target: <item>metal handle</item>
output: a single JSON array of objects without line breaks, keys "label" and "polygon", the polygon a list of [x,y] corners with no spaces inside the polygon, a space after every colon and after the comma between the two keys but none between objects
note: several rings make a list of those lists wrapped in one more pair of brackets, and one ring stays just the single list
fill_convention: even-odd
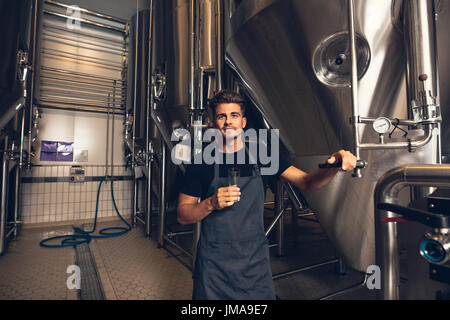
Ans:
[{"label": "metal handle", "polygon": [[427,211],[414,208],[401,206],[396,204],[388,203],[380,203],[377,205],[377,209],[394,212],[404,216],[408,219],[416,221],[433,228],[441,229],[446,228],[450,228],[450,216],[435,213]]},{"label": "metal handle", "polygon": [[[329,164],[327,163],[319,164],[319,168],[339,168],[342,166],[342,162],[336,162],[338,163]],[[357,160],[356,163],[356,168],[359,169],[363,169],[367,167],[368,166],[368,162],[364,160]]]}]

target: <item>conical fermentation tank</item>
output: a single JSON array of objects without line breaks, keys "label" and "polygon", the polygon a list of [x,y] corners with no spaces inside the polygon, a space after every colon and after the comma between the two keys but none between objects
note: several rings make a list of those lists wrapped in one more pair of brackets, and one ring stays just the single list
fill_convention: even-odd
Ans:
[{"label": "conical fermentation tank", "polygon": [[[353,130],[349,120],[352,116],[351,73],[347,0],[262,0],[258,1],[230,1],[226,3],[225,51],[227,63],[241,81],[247,93],[271,128],[280,128],[280,139],[289,151],[292,164],[306,171],[312,171],[332,153],[340,149],[354,150]],[[387,170],[408,163],[437,163],[437,136],[433,135],[432,142],[412,153],[405,149],[393,150],[362,150],[360,158],[368,161],[369,167],[363,171],[363,178],[352,178],[351,174],[339,173],[330,184],[317,192],[303,195],[318,217],[322,226],[346,263],[357,270],[365,271],[369,265],[375,264],[374,222],[373,215],[373,193],[376,182]],[[359,99],[358,103],[360,116],[374,118],[380,117],[408,119],[407,98],[405,74],[406,62],[401,1],[387,0],[359,0],[354,2]],[[378,141],[379,135],[368,125],[359,127],[359,133],[362,141]],[[404,140],[401,130],[397,130],[390,139],[385,135],[386,142]]]}]

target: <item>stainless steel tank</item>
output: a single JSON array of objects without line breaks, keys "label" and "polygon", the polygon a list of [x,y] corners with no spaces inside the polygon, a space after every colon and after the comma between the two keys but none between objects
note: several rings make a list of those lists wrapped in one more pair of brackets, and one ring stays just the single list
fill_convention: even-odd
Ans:
[{"label": "stainless steel tank", "polygon": [[[332,153],[342,148],[352,150],[354,146],[352,127],[349,122],[352,115],[351,100],[351,66],[349,58],[347,0],[261,0],[257,1],[230,1],[226,3],[226,39],[225,49],[227,63],[241,80],[249,96],[271,127],[280,129],[280,139],[290,152],[292,164],[306,171],[313,170]],[[356,180],[349,174],[340,174],[326,187],[317,192],[304,195],[312,209],[316,212],[323,227],[347,264],[356,269],[365,271],[369,265],[375,264],[375,254],[373,208],[373,193],[376,181],[386,171],[397,166],[410,163],[433,163],[437,162],[439,138],[436,131],[431,143],[413,153],[403,150],[391,150],[361,151],[361,158],[369,162],[369,167],[363,171],[364,177]],[[355,0],[356,45],[358,70],[359,112],[361,117],[408,118],[405,74],[406,60],[403,30],[402,1],[388,0]],[[378,136],[370,126],[361,126],[359,131],[363,141],[377,141]],[[403,141],[403,136],[393,134],[392,141]],[[446,11],[446,1],[441,3],[441,13]]]},{"label": "stainless steel tank", "polygon": [[[216,0],[152,0],[151,5],[151,27],[149,11],[145,9],[131,19],[130,36],[129,72],[128,113],[135,113],[134,125],[135,143],[138,149],[145,149],[146,137],[152,142],[154,150],[157,154],[161,154],[161,138],[169,146],[169,156],[174,143],[170,140],[173,130],[179,128],[190,128],[192,116],[200,107],[202,101],[211,96],[216,89],[215,72],[216,59],[215,6]],[[178,167],[169,161],[168,165],[167,186],[167,193],[169,201],[178,199]],[[147,133],[146,123],[147,117],[151,117],[150,126]],[[198,85],[202,77],[205,87]],[[149,77],[152,85],[148,91]]]}]

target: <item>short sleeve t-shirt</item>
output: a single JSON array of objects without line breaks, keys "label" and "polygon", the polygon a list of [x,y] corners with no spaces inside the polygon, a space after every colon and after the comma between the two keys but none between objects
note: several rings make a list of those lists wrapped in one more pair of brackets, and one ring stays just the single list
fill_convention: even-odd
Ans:
[{"label": "short sleeve t-shirt", "polygon": [[[183,185],[180,192],[187,195],[195,197],[200,197],[202,200],[206,198],[209,187],[214,177],[214,164],[206,164],[203,160],[201,164],[188,164],[186,167],[186,171]],[[232,155],[219,152],[218,155],[223,160],[219,162],[219,173],[220,177],[228,177],[228,169],[231,167],[238,167],[241,176],[252,176],[254,164],[256,162],[261,169],[272,165],[274,164],[263,160],[263,162],[268,164],[262,164],[261,159],[257,156],[252,162],[250,159],[249,153],[254,154],[252,150],[257,150],[259,155],[259,148],[265,148],[262,145],[258,144],[256,149],[249,149],[248,143],[246,143],[245,154],[245,163],[238,162],[238,152],[236,152]],[[274,179],[277,179],[290,165],[289,161],[280,155],[279,154],[278,160],[279,166],[274,175],[261,175],[265,187]],[[235,159],[230,164],[230,158]],[[215,156],[214,151],[211,155]]]}]

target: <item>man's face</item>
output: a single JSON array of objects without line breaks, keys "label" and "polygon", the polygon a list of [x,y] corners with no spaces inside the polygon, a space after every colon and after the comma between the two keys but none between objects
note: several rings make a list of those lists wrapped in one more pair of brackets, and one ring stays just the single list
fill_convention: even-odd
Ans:
[{"label": "man's face", "polygon": [[242,132],[246,125],[247,119],[243,117],[240,105],[233,103],[224,103],[220,104],[216,107],[215,122],[216,127],[220,130],[223,136],[228,139],[238,137]]}]

